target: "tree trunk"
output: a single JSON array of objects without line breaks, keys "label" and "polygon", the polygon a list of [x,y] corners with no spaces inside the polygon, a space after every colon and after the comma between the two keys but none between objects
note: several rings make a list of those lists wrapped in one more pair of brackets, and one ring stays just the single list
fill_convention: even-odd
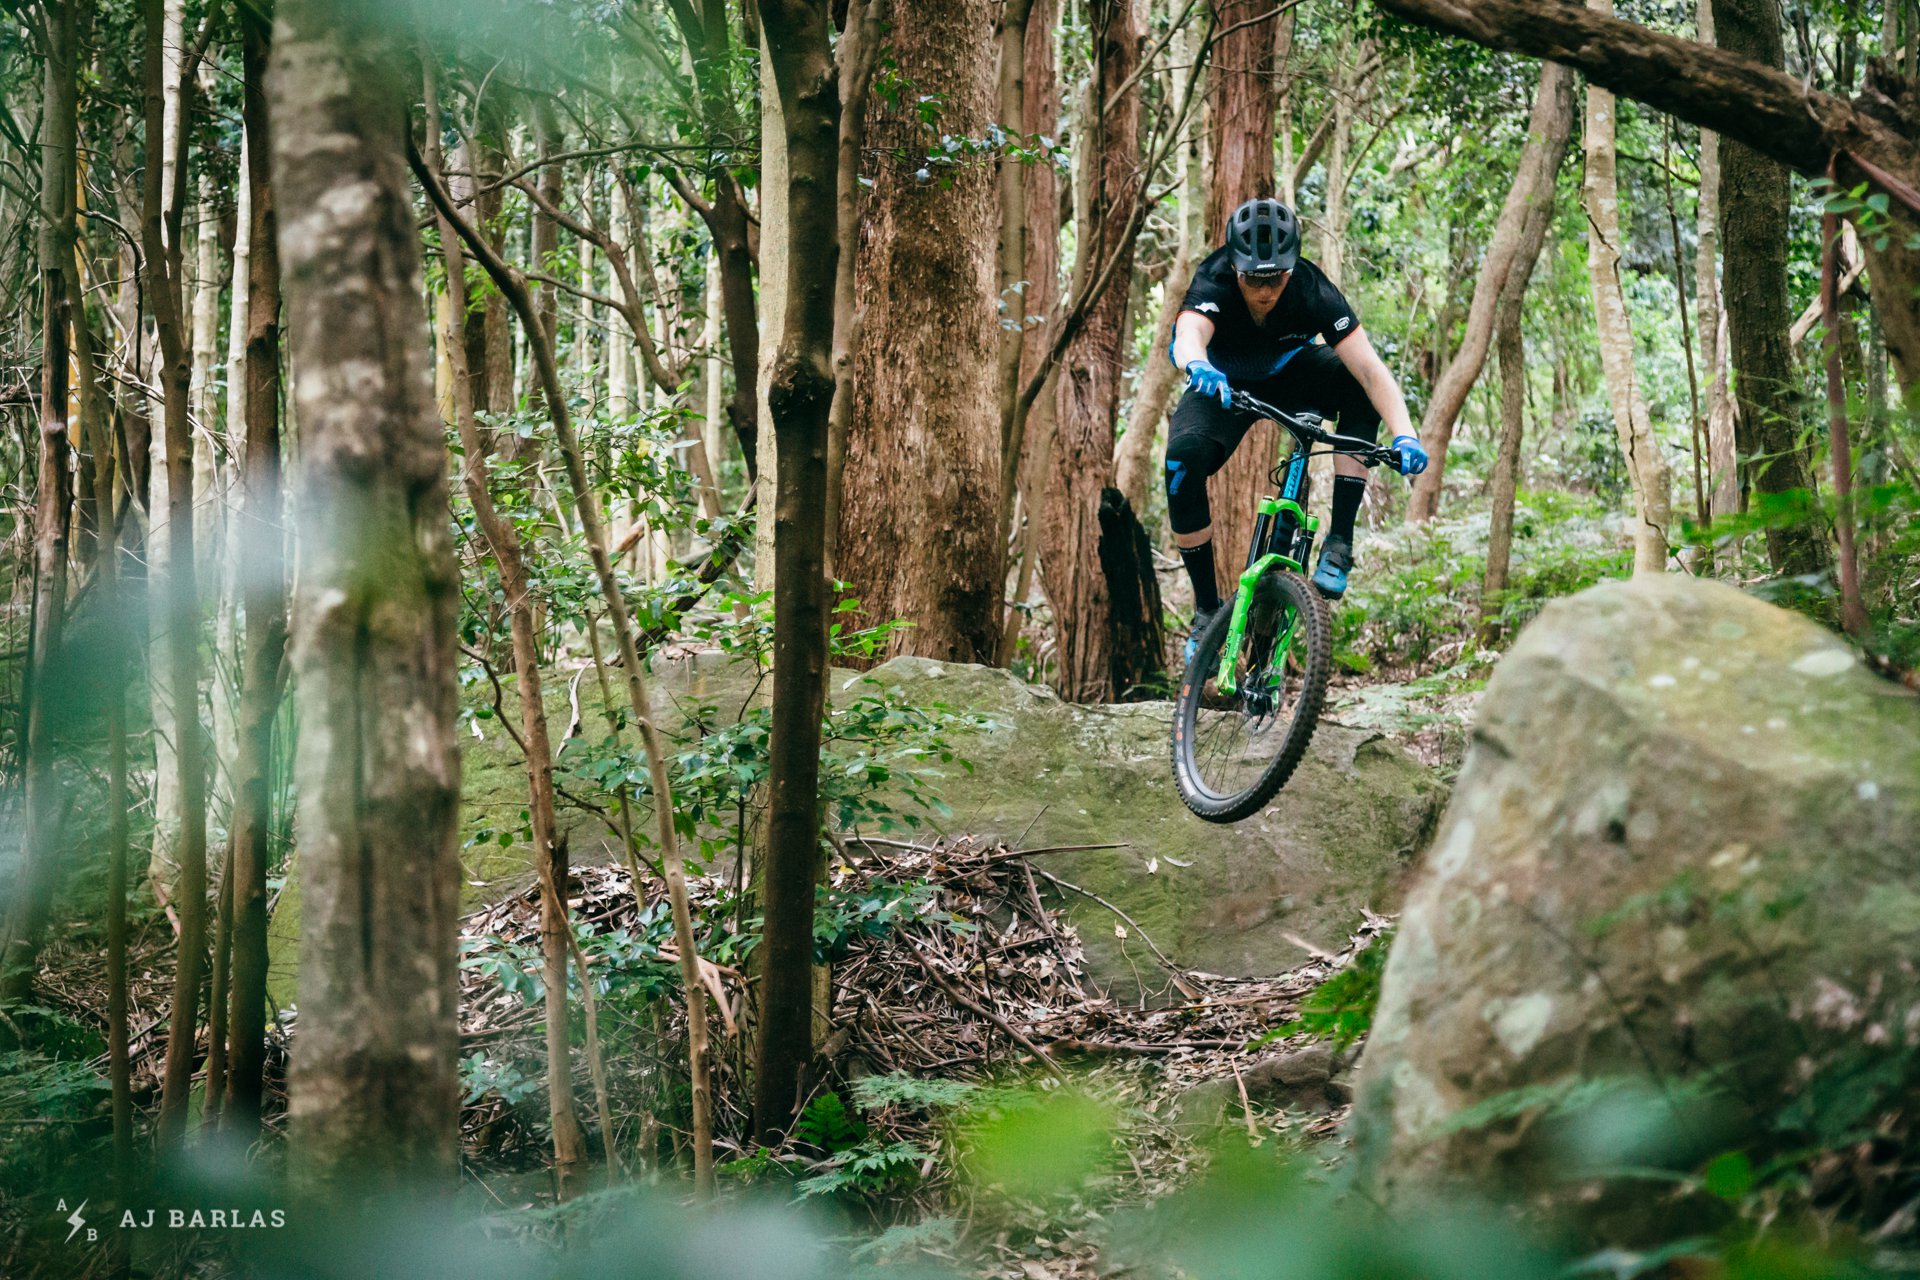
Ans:
[{"label": "tree trunk", "polygon": [[[745,194],[722,152],[722,159],[707,170],[714,188],[711,200],[693,206],[708,228],[718,269],[729,347],[737,376],[728,409],[752,478],[757,467],[758,385],[749,372],[759,369],[760,358],[753,275],[754,260]],[[704,125],[712,135],[723,136],[738,128],[727,66],[733,53],[725,3],[702,3],[699,7],[679,3],[670,6],[686,43],[698,89]]]},{"label": "tree trunk", "polygon": [[[559,223],[550,211],[562,201],[565,161],[547,161],[562,145],[550,105],[543,102],[534,107],[536,144],[541,163],[537,183],[539,197],[532,212],[531,243],[532,269],[551,274],[553,256],[558,252]],[[530,286],[535,311],[544,333],[557,333],[559,288],[537,281]],[[532,439],[510,431],[499,438],[503,456],[513,460],[538,451],[540,445]],[[537,418],[545,413],[546,396],[536,371],[527,370],[527,413]]]},{"label": "tree trunk", "polygon": [[[1126,430],[1117,446],[1117,484],[1136,514],[1147,507],[1149,490],[1161,470],[1155,463],[1158,434],[1181,383],[1181,375],[1168,355],[1180,297],[1193,272],[1200,239],[1198,224],[1200,205],[1197,192],[1199,177],[1198,135],[1191,114],[1181,125],[1181,176],[1178,207],[1179,235],[1175,259],[1160,290],[1160,310]],[[1176,39],[1175,64],[1188,66],[1198,54],[1196,33],[1188,26]],[[1291,31],[1291,13],[1282,29],[1283,37]]]},{"label": "tree trunk", "polygon": [[[1227,217],[1242,201],[1274,192],[1275,58],[1277,23],[1266,0],[1213,0],[1219,30],[1248,22],[1216,42],[1209,61],[1211,113],[1208,134],[1213,163],[1204,223],[1207,247],[1224,243]],[[1217,583],[1223,599],[1231,597],[1244,564],[1244,551],[1251,538],[1255,509],[1277,455],[1277,427],[1263,421],[1249,430],[1238,449],[1209,482]]]},{"label": "tree trunk", "polygon": [[[1700,178],[1696,218],[1696,343],[1705,390],[1710,514],[1716,518],[1738,510],[1738,483],[1734,434],[1734,411],[1727,369],[1727,344],[1724,338],[1724,313],[1719,284],[1719,229],[1720,137],[1712,129],[1700,129],[1698,170]],[[1711,45],[1715,39],[1713,0],[1696,0],[1698,35],[1702,42]]]},{"label": "tree trunk", "polygon": [[1274,194],[1274,146],[1278,24],[1267,0],[1209,0],[1215,10],[1217,29],[1225,33],[1213,45],[1207,67],[1211,78],[1209,141],[1214,166],[1212,183],[1208,188],[1205,225],[1211,243],[1223,242],[1227,216],[1245,200]]},{"label": "tree trunk", "polygon": [[[1585,123],[1586,174],[1583,188],[1589,229],[1588,265],[1595,310],[1597,338],[1609,397],[1636,509],[1635,573],[1663,573],[1668,555],[1669,497],[1668,471],[1653,434],[1649,408],[1635,375],[1633,342],[1619,269],[1621,239],[1617,179],[1615,99],[1609,91],[1589,85]],[[1612,0],[1589,0],[1597,10],[1610,11]]]},{"label": "tree trunk", "polygon": [[31,990],[40,937],[49,916],[59,866],[60,806],[48,717],[49,701],[58,691],[51,675],[60,646],[66,607],[70,507],[69,324],[85,324],[84,315],[68,315],[71,296],[68,278],[74,269],[77,114],[76,106],[77,0],[46,5],[44,27],[46,35],[42,110],[39,260],[42,312],[42,337],[38,464],[34,513],[34,575],[28,672],[23,693],[26,703],[24,848],[0,959],[0,1001],[15,1003]]},{"label": "tree trunk", "polygon": [[1093,46],[1093,68],[1083,120],[1086,193],[1076,231],[1075,291],[1117,251],[1120,256],[1112,284],[1089,308],[1081,328],[1067,346],[1057,384],[1057,422],[1047,481],[1050,491],[1040,535],[1040,568],[1057,629],[1055,686],[1068,701],[1101,702],[1112,700],[1113,627],[1112,602],[1100,555],[1102,493],[1111,486],[1120,380],[1132,338],[1127,316],[1134,244],[1123,244],[1140,180],[1140,100],[1137,86],[1115,94],[1139,68],[1141,34],[1133,0],[1090,0],[1087,13]]},{"label": "tree trunk", "polygon": [[[730,172],[717,176],[712,218],[709,223],[720,273],[720,289],[730,353],[735,369],[750,370],[758,367],[758,324],[755,313],[752,254],[749,249],[749,229],[744,195]],[[756,451],[757,422],[756,383],[752,377],[737,377],[727,410],[751,473]]]},{"label": "tree trunk", "polygon": [[1135,511],[1146,508],[1149,490],[1160,469],[1155,466],[1157,436],[1181,383],[1181,374],[1168,357],[1179,300],[1195,267],[1185,236],[1159,292],[1159,312],[1126,427],[1116,447],[1115,483]]},{"label": "tree trunk", "polygon": [[[177,903],[180,921],[178,957],[173,985],[159,1127],[162,1144],[177,1139],[183,1131],[192,1080],[201,982],[205,971],[206,923],[206,794],[205,750],[198,706],[200,616],[195,558],[194,499],[194,441],[189,412],[192,357],[182,304],[181,214],[187,182],[188,88],[192,82],[192,67],[183,67],[177,77],[180,119],[176,122],[170,188],[163,188],[161,168],[148,164],[144,181],[143,248],[146,259],[146,296],[159,334],[161,387],[164,400],[165,469],[168,489],[166,607],[179,818]],[[162,136],[165,109],[163,7],[159,0],[145,0],[145,124],[148,137]]]},{"label": "tree trunk", "polygon": [[[1727,139],[1721,153],[1720,201],[1731,363],[1739,406],[1736,441],[1739,454],[1748,461],[1747,485],[1758,495],[1784,495],[1810,491],[1810,474],[1797,436],[1803,413],[1788,333],[1793,314],[1788,300],[1787,273],[1791,189],[1782,165],[1743,142]],[[1718,46],[1777,68],[1785,63],[1778,0],[1712,0]],[[1811,525],[1767,529],[1768,558],[1776,574],[1802,574],[1818,571],[1826,562],[1824,539]]]},{"label": "tree trunk", "polygon": [[296,769],[303,890],[299,1018],[291,1081],[292,1154],[298,1176],[322,1195],[369,1198],[418,1178],[444,1184],[454,1174],[460,1089],[457,1065],[458,793],[454,632],[458,602],[441,426],[434,411],[421,309],[423,286],[413,206],[404,171],[405,79],[389,26],[363,6],[331,0],[279,0],[268,84],[276,196],[290,215],[279,227],[289,320],[300,376],[295,384],[302,454],[301,563],[291,645],[301,727]]},{"label": "tree trunk", "polygon": [[1854,537],[1853,461],[1843,360],[1842,314],[1840,307],[1839,218],[1831,212],[1822,215],[1823,246],[1820,295],[1826,347],[1825,375],[1834,484],[1834,518],[1838,552],[1837,571],[1842,625],[1849,634],[1864,643],[1869,637],[1869,623],[1860,590],[1859,570]]},{"label": "tree trunk", "polygon": [[[789,244],[814,248],[788,256],[785,315],[767,398],[778,448],[774,703],[770,745],[768,844],[765,860],[764,957],[754,1089],[754,1133],[769,1144],[783,1136],[804,1097],[802,1076],[813,1055],[813,917],[820,842],[817,800],[820,733],[826,685],[828,596],[824,572],[827,532],[818,495],[826,480],[828,423],[835,379],[831,364],[837,256],[854,248],[839,243],[838,188],[839,87],[830,50],[825,0],[761,0],[760,8],[784,125],[788,183],[784,198]],[[991,431],[990,346],[983,331],[978,342],[982,422]],[[894,32],[906,68],[920,11],[908,8]],[[982,181],[976,201],[987,208],[990,188]]]},{"label": "tree trunk", "polygon": [[[1027,217],[1028,165],[1003,154],[998,162],[999,216],[999,287],[996,295],[999,319],[998,362],[996,383],[1003,448],[1011,427],[1019,386],[1027,316],[1036,314],[1031,295],[1035,283],[1026,275],[1028,227]],[[1036,0],[1005,0],[997,36],[998,76],[997,121],[1017,142],[1038,131],[1028,124],[1027,58],[1028,36]],[[1044,33],[1051,42],[1051,23],[1042,23]]]},{"label": "tree trunk", "polygon": [[[968,161],[947,168],[926,157],[928,137],[912,94],[893,102],[876,95],[869,106],[869,150],[886,157],[873,177],[857,279],[858,296],[867,318],[854,358],[856,393],[848,441],[836,569],[870,623],[899,618],[912,625],[891,635],[887,652],[991,663],[997,651],[1002,554],[998,536],[1000,433],[993,390],[994,350],[995,202],[991,168]],[[940,6],[905,5],[896,11],[890,37],[899,70],[923,94],[941,95],[940,132],[959,137],[982,136],[992,113],[994,67],[989,0],[959,0]],[[939,353],[929,360],[908,353]]]},{"label": "tree trunk", "polygon": [[[1415,480],[1407,517],[1410,523],[1426,522],[1437,514],[1443,484],[1446,456],[1456,421],[1484,367],[1494,330],[1499,299],[1514,271],[1530,275],[1550,221],[1556,177],[1568,149],[1574,113],[1574,74],[1551,62],[1542,67],[1525,143],[1470,302],[1462,345],[1440,374],[1422,419],[1420,434],[1430,454],[1430,466]],[[1540,235],[1529,234],[1537,217]]]},{"label": "tree trunk", "polygon": [[1326,147],[1324,201],[1318,232],[1317,262],[1337,287],[1345,281],[1344,265],[1353,127],[1364,100],[1368,71],[1364,65],[1372,58],[1372,42],[1366,39],[1354,52],[1352,28],[1343,30],[1334,76],[1329,86],[1328,122],[1329,134]]},{"label": "tree trunk", "polygon": [[[762,221],[760,319],[771,335],[784,331],[788,254],[786,131],[779,91],[774,79],[772,51],[764,45],[766,36],[763,24],[761,59],[761,120],[760,212]],[[755,541],[755,587],[761,591],[776,590],[777,448],[767,396],[777,354],[777,343],[760,346],[756,378],[760,418],[756,432],[756,454],[752,469],[756,508]]]},{"label": "tree trunk", "polygon": [[247,268],[243,382],[233,384],[234,398],[244,404],[244,517],[248,535],[237,540],[246,623],[233,781],[232,866],[232,963],[228,1099],[224,1125],[247,1136],[258,1130],[262,1100],[267,1002],[267,879],[271,859],[273,728],[283,693],[282,670],[287,640],[285,539],[279,422],[281,393],[280,276],[265,81],[272,29],[264,16],[241,10],[243,46],[242,110],[244,130],[247,223],[237,229]]},{"label": "tree trunk", "polygon": [[1500,594],[1508,587],[1515,502],[1521,466],[1521,448],[1524,437],[1526,401],[1525,350],[1521,324],[1524,294],[1503,296],[1496,324],[1497,352],[1501,382],[1501,434],[1490,484],[1491,510],[1486,565],[1482,581],[1479,624],[1483,643],[1492,641]]},{"label": "tree trunk", "polygon": [[[1146,366],[1133,397],[1133,414],[1127,418],[1127,431],[1120,439],[1116,465],[1117,485],[1135,512],[1146,509],[1148,490],[1161,473],[1155,457],[1161,428],[1181,383],[1181,372],[1167,356],[1173,340],[1173,321],[1200,251],[1200,135],[1191,114],[1181,124],[1181,195],[1179,199],[1179,247],[1173,254],[1173,265],[1160,285],[1160,318],[1154,322],[1154,339],[1146,348]],[[1190,65],[1200,54],[1200,41],[1191,26],[1182,28],[1173,45],[1175,65]],[[1292,13],[1288,13],[1280,32],[1284,42],[1292,33]]]},{"label": "tree trunk", "polygon": [[705,1197],[713,1188],[711,1097],[707,1063],[708,1035],[704,989],[675,820],[673,793],[663,741],[656,724],[632,615],[614,571],[599,496],[593,488],[558,368],[552,331],[543,327],[523,273],[508,265],[470,224],[459,217],[439,178],[410,149],[408,159],[440,216],[455,229],[521,320],[574,500],[574,509],[626,676],[629,710],[640,728],[648,766],[660,863],[667,888],[688,1012],[688,1046],[696,1189]]},{"label": "tree trunk", "polygon": [[[1051,453],[1055,397],[1051,386],[1043,388],[1023,422],[1010,404],[1002,405],[1001,506],[1004,528],[1015,537],[1017,566],[1012,601],[1002,628],[998,661],[1002,666],[1012,662],[1035,575],[1035,552],[1045,501],[1045,464]],[[1051,323],[1059,304],[1059,240],[1062,218],[1058,169],[1049,161],[1022,166],[1026,228],[1023,238],[1025,292],[1022,300],[1026,314],[1043,318],[1021,331],[1019,382],[1026,383],[1046,359]],[[1024,51],[1024,120],[1028,133],[1058,137],[1060,105],[1053,32],[1058,16],[1058,0],[1036,0],[1029,14]],[[1027,513],[1016,531],[1013,527],[1013,506],[1022,499]]]},{"label": "tree trunk", "polygon": [[[472,403],[465,328],[469,302],[465,278],[465,259],[457,232],[443,214],[438,224],[449,301],[440,340],[452,366],[451,387],[455,422],[463,452],[462,481],[497,569],[508,615],[529,798],[534,861],[540,884],[540,917],[549,1111],[558,1197],[563,1201],[577,1194],[587,1152],[573,1093],[568,969],[570,942],[566,890],[568,873],[566,845],[557,835],[550,730],[544,700],[532,591],[517,530],[494,506],[487,475],[487,450]],[[438,171],[437,138],[428,135],[430,167]],[[430,118],[437,116],[437,94],[429,81],[427,96]],[[583,984],[593,979],[582,971]]]}]

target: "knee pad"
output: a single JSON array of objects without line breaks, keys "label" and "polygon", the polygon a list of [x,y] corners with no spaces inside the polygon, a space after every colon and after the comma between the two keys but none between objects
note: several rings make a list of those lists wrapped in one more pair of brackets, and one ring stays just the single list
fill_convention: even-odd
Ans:
[{"label": "knee pad", "polygon": [[1196,532],[1210,525],[1210,513],[1206,485],[1207,479],[1219,466],[1215,451],[1201,441],[1193,443],[1199,447],[1180,448],[1170,444],[1166,462],[1166,478],[1170,524],[1176,534]]}]

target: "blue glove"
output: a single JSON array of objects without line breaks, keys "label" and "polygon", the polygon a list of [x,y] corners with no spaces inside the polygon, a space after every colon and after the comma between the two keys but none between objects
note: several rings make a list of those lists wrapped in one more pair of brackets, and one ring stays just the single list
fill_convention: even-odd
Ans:
[{"label": "blue glove", "polygon": [[1202,395],[1217,397],[1223,406],[1231,405],[1232,389],[1225,375],[1205,359],[1196,359],[1187,366],[1188,388]]},{"label": "blue glove", "polygon": [[1404,476],[1418,475],[1428,467],[1429,457],[1416,436],[1400,435],[1394,438],[1390,447],[1399,453],[1398,470]]}]

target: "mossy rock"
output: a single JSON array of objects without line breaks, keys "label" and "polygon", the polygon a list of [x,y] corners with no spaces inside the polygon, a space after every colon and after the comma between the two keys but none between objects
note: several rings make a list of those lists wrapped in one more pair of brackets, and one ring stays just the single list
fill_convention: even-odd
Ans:
[{"label": "mossy rock", "polygon": [[[1215,826],[1190,815],[1177,796],[1168,759],[1169,703],[1078,706],[995,668],[900,657],[864,674],[837,668],[830,673],[829,699],[869,691],[868,676],[922,706],[939,703],[958,714],[986,717],[990,727],[953,735],[953,745],[974,769],[949,764],[929,787],[949,806],[952,816],[928,824],[945,831],[1000,837],[1019,848],[1118,843],[1124,848],[1038,854],[1035,864],[1126,911],[1132,926],[1083,894],[1059,891],[1085,942],[1091,978],[1128,999],[1167,986],[1140,931],[1182,965],[1231,976],[1264,976],[1296,967],[1307,956],[1298,943],[1338,951],[1365,907],[1394,910],[1405,875],[1436,821],[1446,791],[1414,758],[1375,733],[1324,722],[1295,777],[1266,811],[1236,826]],[[727,721],[770,692],[771,682],[748,663],[714,652],[657,661],[652,675],[662,723],[683,725],[695,713]],[[517,826],[526,790],[518,749],[494,721],[481,721],[481,737],[463,741],[463,839],[483,825],[498,830]],[[474,844],[463,850],[465,900],[477,904],[532,881],[526,848],[516,841],[508,847]],[[618,844],[599,817],[564,803],[560,819],[576,863],[618,858]],[[289,882],[272,925],[276,958],[289,954],[297,934],[298,894]],[[605,733],[592,678],[577,689],[585,735]],[[556,737],[572,716],[568,684],[554,679],[546,692]],[[275,1000],[291,999],[291,964],[275,963]]]},{"label": "mossy rock", "polygon": [[1771,1150],[1827,1142],[1865,1114],[1913,1112],[1920,1095],[1920,983],[1912,960],[1920,919],[1920,698],[1868,672],[1831,632],[1722,584],[1674,575],[1604,585],[1548,606],[1500,664],[1481,703],[1470,752],[1432,850],[1410,893],[1384,977],[1380,1008],[1361,1065],[1354,1128],[1362,1176],[1382,1192],[1415,1194],[1454,1180],[1529,1191],[1612,1244],[1659,1237],[1662,1213],[1679,1203],[1671,1179],[1603,1180],[1595,1171],[1607,1163],[1689,1172],[1720,1151],[1745,1148],[1758,1168]]}]

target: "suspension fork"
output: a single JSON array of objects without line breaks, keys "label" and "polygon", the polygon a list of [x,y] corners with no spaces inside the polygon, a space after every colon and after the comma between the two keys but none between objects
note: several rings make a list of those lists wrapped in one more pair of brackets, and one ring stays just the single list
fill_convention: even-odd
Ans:
[{"label": "suspension fork", "polygon": [[[1237,681],[1234,674],[1249,625],[1249,619],[1259,582],[1270,572],[1282,568],[1301,573],[1304,564],[1290,554],[1302,529],[1310,540],[1319,522],[1303,510],[1299,500],[1305,496],[1307,477],[1307,451],[1298,446],[1289,458],[1280,496],[1261,500],[1245,567],[1238,581],[1228,633],[1221,652],[1214,685],[1219,693],[1230,696],[1237,692]],[[1290,645],[1295,619],[1289,618],[1287,627],[1275,641],[1275,651],[1284,655]]]},{"label": "suspension fork", "polygon": [[[1304,512],[1296,501],[1282,497],[1264,499],[1260,506],[1249,564],[1239,578],[1227,637],[1221,651],[1214,685],[1219,693],[1230,696],[1237,692],[1236,670],[1241,649],[1247,637],[1251,613],[1260,581],[1269,573],[1281,569],[1301,572],[1302,563],[1270,546],[1280,540],[1275,528],[1291,542],[1290,530],[1304,528],[1311,532],[1319,522]],[[1275,641],[1275,651],[1284,654],[1289,646],[1294,623],[1290,618],[1285,630]],[[1292,526],[1281,522],[1284,516],[1292,516]]]}]

